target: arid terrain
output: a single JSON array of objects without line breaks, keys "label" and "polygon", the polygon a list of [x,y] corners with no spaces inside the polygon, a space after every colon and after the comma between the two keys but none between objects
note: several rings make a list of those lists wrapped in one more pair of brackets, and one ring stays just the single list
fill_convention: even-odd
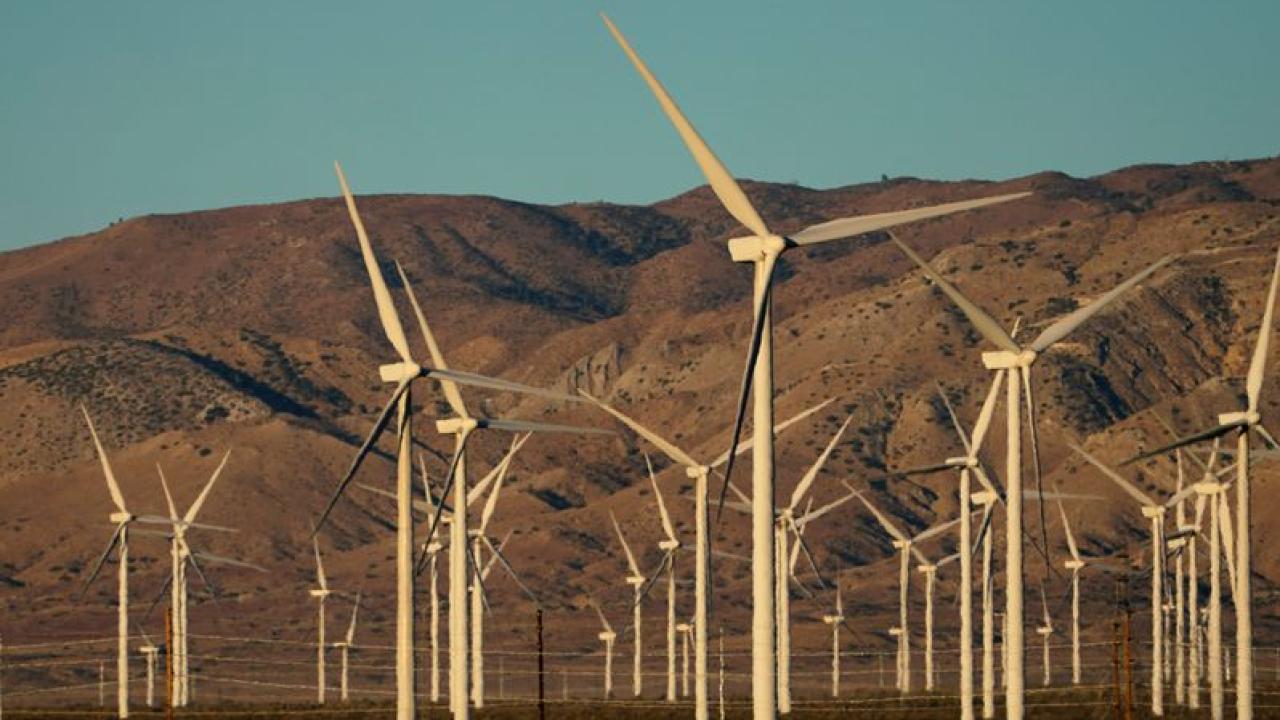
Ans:
[{"label": "arid terrain", "polygon": [[[213,603],[193,576],[192,633],[305,641],[313,637],[311,526],[387,396],[376,369],[395,355],[380,330],[352,228],[337,198],[129,219],[95,233],[0,255],[0,615],[5,645],[112,634],[115,588],[108,572],[77,602],[86,573],[109,536],[110,501],[78,405],[92,413],[134,512],[163,511],[156,464],[162,464],[184,507],[228,448],[232,458],[200,519],[241,529],[238,534],[192,534],[200,548],[260,564],[269,572],[206,566],[222,600]],[[1146,522],[1128,496],[1070,454],[1070,439],[1115,462],[1168,438],[1157,414],[1185,434],[1214,423],[1218,412],[1236,409],[1280,232],[1280,158],[1240,162],[1131,167],[1088,179],[1048,172],[994,183],[899,179],[827,190],[748,181],[744,188],[771,226],[783,232],[829,218],[1029,189],[1030,199],[905,228],[897,234],[1008,327],[1020,318],[1023,338],[1168,252],[1178,259],[1040,360],[1035,381],[1045,485],[1101,497],[1068,506],[1083,553],[1149,563]],[[401,195],[360,197],[361,209],[390,280],[399,259],[419,294],[451,366],[543,386],[588,389],[708,460],[725,449],[750,323],[748,268],[730,262],[723,241],[741,232],[705,187],[647,206],[592,204],[541,206],[487,197]],[[961,453],[934,383],[940,383],[966,424],[972,424],[988,383],[979,335],[884,236],[872,235],[788,253],[774,294],[778,417],[783,418],[828,397],[837,401],[778,438],[780,501],[847,415],[855,418],[814,488],[818,505],[842,494],[841,480],[865,489],[904,525],[917,530],[956,514],[955,476],[944,473],[903,482],[883,480],[886,469],[912,467]],[[497,537],[513,531],[507,555],[548,609],[547,645],[557,652],[595,651],[598,622],[585,606],[598,597],[619,627],[626,622],[626,567],[607,515],[615,511],[646,569],[658,563],[660,530],[641,451],[650,452],[686,545],[692,543],[691,486],[685,474],[596,409],[465,391],[472,405],[490,414],[616,428],[616,438],[536,437],[518,455],[491,528]],[[888,538],[866,511],[850,503],[807,528],[806,537],[826,578],[840,577],[854,646],[884,652],[896,610],[896,568]],[[354,486],[320,537],[333,587],[365,596],[359,642],[390,644],[394,577],[391,502]],[[1254,528],[1258,645],[1280,645],[1280,509],[1276,460],[1258,465]],[[497,569],[489,582],[488,648],[530,651],[533,604]],[[716,562],[715,614],[732,652],[747,649],[749,577],[746,567],[727,557]],[[153,637],[162,630],[161,609],[143,615],[165,581],[169,563],[163,540],[139,537],[132,542],[136,617]],[[834,602],[801,561],[800,578],[815,590],[792,599],[796,652],[822,653],[831,641],[821,616]],[[1085,570],[1087,637],[1110,638],[1116,583],[1110,576]],[[430,474],[442,476],[452,444],[428,422],[443,400],[423,382],[417,433]],[[1153,494],[1172,493],[1172,463],[1159,461],[1128,469]],[[726,509],[716,547],[748,554],[748,526]],[[390,437],[356,479],[391,488]],[[954,628],[954,568],[940,573],[939,634]],[[473,441],[477,475],[498,459],[509,438],[493,433]],[[646,644],[659,651],[662,629],[660,587],[647,605]],[[1067,558],[1061,524],[1050,505],[1047,533],[1054,568]],[[1002,475],[1004,427],[999,413],[983,458]],[[1065,633],[1064,575],[1045,578],[1050,605]],[[630,640],[623,638],[615,666],[618,687],[628,688]],[[426,355],[402,294],[396,293],[416,351]],[[1280,390],[1270,381],[1262,414],[1276,416]],[[1031,551],[1029,590],[1045,576],[1042,559]],[[345,627],[349,605],[335,603],[330,628]],[[1030,535],[1042,536],[1037,505],[1028,505]],[[926,551],[939,557],[951,550],[949,540]],[[748,462],[734,474],[747,487]]]}]

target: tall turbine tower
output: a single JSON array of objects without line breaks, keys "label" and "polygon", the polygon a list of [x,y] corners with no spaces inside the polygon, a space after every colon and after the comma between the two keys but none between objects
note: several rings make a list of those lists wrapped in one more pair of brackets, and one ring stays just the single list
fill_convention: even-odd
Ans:
[{"label": "tall turbine tower", "polygon": [[992,317],[963,295],[908,246],[890,234],[890,238],[952,301],[966,316],[970,322],[999,351],[983,353],[982,360],[987,369],[1008,375],[1006,403],[1007,420],[1006,467],[1007,500],[1006,513],[1006,619],[1010,632],[1004,643],[1009,661],[1009,670],[1006,685],[1006,713],[1011,720],[1020,720],[1024,715],[1025,688],[1023,551],[1022,423],[1021,410],[1025,395],[1034,467],[1039,485],[1039,456],[1033,392],[1030,371],[1037,358],[1122,295],[1173,259],[1166,256],[1116,287],[1048,326],[1029,345],[1021,346]]},{"label": "tall turbine tower", "polygon": [[1073,685],[1079,685],[1081,681],[1080,638],[1080,608],[1079,575],[1085,564],[1077,545],[1066,513],[1063,504],[1059,500],[1058,505],[1071,558],[1063,563],[1063,567],[1071,572],[1072,614],[1072,681]]},{"label": "tall turbine tower", "polygon": [[592,601],[592,606],[596,612],[602,624],[603,629],[597,636],[603,642],[604,657],[603,696],[606,701],[612,698],[612,669],[613,649],[616,638],[616,633],[604,615],[599,605]]},{"label": "tall turbine tower", "polygon": [[1252,563],[1251,532],[1250,430],[1256,430],[1273,448],[1278,445],[1261,424],[1261,393],[1265,377],[1270,338],[1273,328],[1274,307],[1280,280],[1280,252],[1278,250],[1261,323],[1246,379],[1246,401],[1244,411],[1230,412],[1219,415],[1217,426],[1138,456],[1132,460],[1142,459],[1205,440],[1235,434],[1237,441],[1236,515],[1237,527],[1235,533],[1238,540],[1235,563],[1240,571],[1241,586],[1233,589],[1239,613],[1236,619],[1236,703],[1238,720],[1251,720],[1253,714]]},{"label": "tall turbine tower", "polygon": [[333,645],[340,650],[341,663],[340,694],[341,702],[349,702],[349,652],[354,643],[354,637],[361,597],[361,593],[359,591],[354,599],[351,618],[344,638]]},{"label": "tall turbine tower", "polygon": [[831,693],[833,698],[840,698],[840,680],[841,676],[840,663],[840,626],[845,620],[843,610],[841,590],[838,578],[836,588],[835,609],[834,614],[823,615],[823,622],[832,627]]},{"label": "tall turbine tower", "polygon": [[[604,22],[656,98],[729,214],[749,230],[752,235],[728,241],[732,260],[754,264],[753,330],[737,408],[733,436],[735,444],[743,423],[749,389],[755,387],[753,421],[754,442],[752,495],[754,508],[752,522],[753,561],[752,688],[753,716],[758,720],[772,718],[777,709],[774,672],[776,623],[773,544],[773,442],[769,431],[773,424],[772,349],[770,334],[769,296],[774,269],[781,254],[790,247],[821,243],[1024,197],[1027,192],[896,212],[841,219],[815,225],[785,237],[773,234],[730,174],[612,22],[604,16]],[[725,472],[726,485],[731,478],[732,461]]]}]

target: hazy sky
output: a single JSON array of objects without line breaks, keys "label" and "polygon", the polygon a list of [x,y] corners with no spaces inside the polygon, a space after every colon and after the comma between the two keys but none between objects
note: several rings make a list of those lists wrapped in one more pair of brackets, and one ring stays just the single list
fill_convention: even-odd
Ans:
[{"label": "hazy sky", "polygon": [[1255,157],[1280,153],[1279,2],[874,2],[489,0],[380,2],[273,1],[7,3],[0,26],[0,248],[11,248],[99,228],[120,217],[337,194],[330,162],[342,160],[357,192],[481,193],[537,202],[597,200],[650,203],[703,182],[674,133],[596,15],[604,6],[736,175],[828,188],[889,175],[1002,178],[1050,168],[1087,176],[1132,163]]}]

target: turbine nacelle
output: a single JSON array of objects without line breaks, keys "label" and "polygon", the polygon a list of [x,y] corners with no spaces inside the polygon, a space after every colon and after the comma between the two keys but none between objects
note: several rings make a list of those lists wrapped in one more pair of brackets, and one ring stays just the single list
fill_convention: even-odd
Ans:
[{"label": "turbine nacelle", "polygon": [[956,468],[976,468],[979,464],[976,458],[972,458],[964,456],[946,458],[942,464]]},{"label": "turbine nacelle", "polygon": [[1047,637],[1053,633],[1053,628],[1048,626],[1040,626],[1036,628],[1036,632],[1041,635]]},{"label": "turbine nacelle", "polygon": [[383,365],[379,367],[379,373],[381,380],[385,383],[399,383],[409,381],[419,377],[422,373],[423,368],[416,363],[409,361],[403,361],[401,362]]},{"label": "turbine nacelle", "polygon": [[1071,559],[1073,560],[1068,560],[1063,563],[1063,567],[1068,570],[1074,571],[1082,569],[1086,564],[1081,560]]},{"label": "turbine nacelle", "polygon": [[1162,518],[1165,512],[1165,508],[1161,506],[1143,506],[1141,510],[1143,517],[1149,519]]},{"label": "turbine nacelle", "polygon": [[1209,481],[1203,481],[1197,483],[1193,486],[1197,494],[1206,496],[1220,493],[1225,490],[1225,486],[1221,483]]},{"label": "turbine nacelle", "polygon": [[971,503],[976,506],[987,506],[995,503],[996,499],[995,493],[987,490],[972,493],[970,497]]},{"label": "turbine nacelle", "polygon": [[1034,350],[1024,349],[1017,353],[1005,350],[982,352],[982,359],[984,366],[990,370],[1013,369],[1022,369],[1030,367],[1036,360],[1037,354]]},{"label": "turbine nacelle", "polygon": [[597,638],[605,642],[611,642],[615,640],[616,636],[615,632],[604,631],[597,634]]},{"label": "turbine nacelle", "polygon": [[131,513],[118,511],[116,512],[112,512],[109,516],[110,521],[117,524],[123,524],[131,521],[135,518]]},{"label": "turbine nacelle", "polygon": [[478,421],[474,418],[466,417],[468,418],[450,418],[436,421],[437,431],[442,434],[465,434],[475,430],[478,426]]},{"label": "turbine nacelle", "polygon": [[661,550],[668,551],[674,551],[680,547],[680,541],[673,539],[659,541],[658,546]]},{"label": "turbine nacelle", "polygon": [[627,584],[639,587],[644,585],[647,579],[643,576],[628,576],[625,581]]},{"label": "turbine nacelle", "polygon": [[310,596],[321,599],[323,599],[330,595],[331,591],[324,589],[311,589],[309,592]]},{"label": "turbine nacelle", "polygon": [[685,466],[685,472],[687,477],[695,480],[708,475],[710,470],[709,466],[702,465],[700,466]]},{"label": "turbine nacelle", "polygon": [[1245,427],[1251,427],[1257,425],[1261,422],[1261,415],[1256,411],[1243,411],[1239,412],[1223,413],[1218,416],[1218,421],[1220,425],[1235,425]]},{"label": "turbine nacelle", "polygon": [[787,248],[795,244],[782,236],[774,235],[762,236],[750,236],[730,239],[727,244],[732,260],[736,262],[757,262],[769,255],[777,256]]},{"label": "turbine nacelle", "polygon": [[917,566],[917,571],[923,573],[927,575],[934,574],[937,569],[937,564],[921,564]]},{"label": "turbine nacelle", "polygon": [[822,619],[824,623],[829,624],[834,624],[843,622],[845,618],[839,615],[824,615]]}]

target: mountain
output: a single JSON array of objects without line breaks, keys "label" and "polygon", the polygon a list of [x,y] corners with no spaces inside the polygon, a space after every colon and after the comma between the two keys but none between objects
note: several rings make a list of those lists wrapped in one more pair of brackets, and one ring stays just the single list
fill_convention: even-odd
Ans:
[{"label": "mountain", "polygon": [[[387,395],[376,368],[394,356],[379,327],[353,232],[338,198],[325,199],[129,219],[95,233],[0,255],[0,469],[0,633],[6,639],[111,635],[113,584],[101,578],[79,605],[74,598],[108,535],[109,501],[79,406],[92,413],[133,510],[156,513],[164,506],[154,465],[161,463],[185,505],[227,449],[232,458],[201,519],[242,530],[198,537],[202,548],[262,564],[269,573],[207,567],[225,601],[196,600],[192,623],[219,631],[306,641],[312,633],[310,527]],[[1240,396],[1280,229],[1280,158],[1129,168],[1087,179],[1049,172],[996,183],[899,178],[827,190],[745,181],[745,190],[774,230],[785,232],[830,218],[1030,189],[1029,199],[902,228],[898,235],[1008,327],[1020,318],[1024,334],[1071,310],[1168,252],[1177,260],[1054,349],[1036,365],[1035,386],[1046,484],[1105,498],[1071,508],[1085,554],[1142,553],[1147,525],[1126,495],[1071,456],[1065,442],[1074,438],[1111,461],[1166,440],[1158,414],[1185,433],[1211,423]],[[478,196],[368,196],[359,203],[389,281],[399,260],[417,290],[451,366],[543,386],[591,389],[702,457],[724,450],[750,324],[748,270],[729,261],[723,241],[741,232],[705,186],[646,207],[601,203],[543,206]],[[986,345],[959,314],[881,234],[789,252],[774,293],[778,417],[785,417],[828,397],[837,401],[778,440],[779,497],[783,499],[839,423],[855,418],[814,488],[819,504],[842,493],[841,480],[867,488],[893,516],[916,530],[955,514],[954,477],[943,473],[906,482],[884,481],[885,469],[927,464],[960,452],[934,383],[941,383],[966,425],[972,423],[989,381],[978,356]],[[549,607],[549,643],[560,650],[594,650],[595,617],[580,610],[588,594],[601,598],[621,624],[629,591],[607,511],[615,510],[646,568],[657,565],[659,529],[641,452],[650,452],[686,543],[693,540],[689,481],[655,452],[591,407],[464,392],[488,413],[615,428],[619,435],[600,439],[534,438],[517,459],[493,523],[496,535],[512,530],[511,561]],[[867,644],[883,648],[897,589],[888,539],[867,513],[849,504],[811,527],[805,537],[828,578],[844,568],[846,607]],[[353,486],[322,536],[331,582],[368,600],[365,642],[390,641],[394,576],[390,502]],[[1275,639],[1280,546],[1270,543],[1280,512],[1269,491],[1280,476],[1271,461],[1260,466],[1255,501],[1259,642]],[[490,582],[492,646],[527,647],[532,605],[499,572]],[[750,595],[747,569],[728,559],[717,561],[717,607],[734,647],[744,648]],[[165,547],[141,537],[132,543],[138,618],[167,577]],[[417,395],[417,439],[437,481],[453,447],[429,422],[443,399],[424,383]],[[796,648],[824,648],[826,594],[795,599]],[[1109,619],[1115,583],[1098,574],[1084,583],[1089,611]],[[718,547],[747,554],[750,536],[743,518],[726,509]],[[358,481],[391,488],[391,441],[387,438]],[[1134,470],[1142,486],[1170,493],[1173,467],[1165,461]],[[508,439],[495,434],[475,440],[476,475],[498,460]],[[1004,428],[998,412],[984,458],[1002,475]],[[1049,507],[1047,533],[1055,568],[1066,553],[1056,509]],[[392,285],[415,347],[422,347],[397,284]],[[1028,554],[1033,589],[1045,570],[1035,551]],[[1271,382],[1263,405],[1274,418],[1280,394]],[[1031,504],[1027,525],[1039,543],[1039,515]],[[939,609],[938,624],[951,628],[953,611]],[[1065,589],[1061,576],[1048,575],[1051,593]],[[142,623],[154,634],[160,626],[158,611]]]}]

